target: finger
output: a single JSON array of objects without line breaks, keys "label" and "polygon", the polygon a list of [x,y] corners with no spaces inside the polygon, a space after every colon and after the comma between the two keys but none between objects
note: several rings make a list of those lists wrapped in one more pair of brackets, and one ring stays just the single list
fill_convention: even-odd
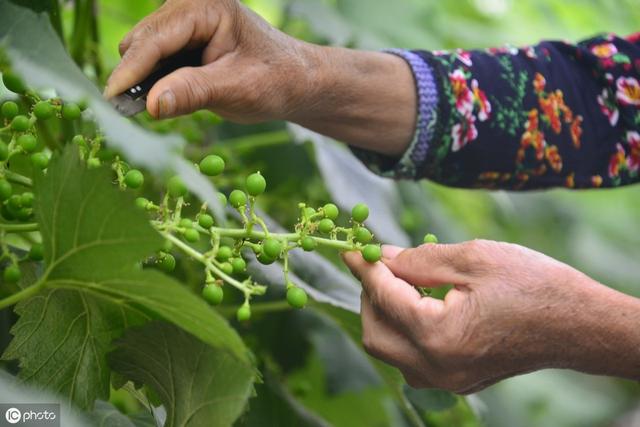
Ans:
[{"label": "finger", "polygon": [[476,250],[471,242],[459,244],[425,244],[416,248],[406,249],[392,258],[383,260],[394,275],[407,281],[416,286],[434,287],[449,283],[460,285],[466,285],[470,280],[470,272],[475,268],[480,268],[481,257],[474,254]]},{"label": "finger", "polygon": [[350,252],[343,255],[344,260],[355,276],[360,278],[364,290],[376,308],[391,320],[405,327],[418,322],[421,317],[437,316],[443,308],[443,302],[432,298],[423,298],[414,287],[405,281],[398,278],[381,262],[371,264],[365,261],[359,252]]},{"label": "finger", "polygon": [[403,251],[406,249],[401,247],[390,245],[383,245],[382,248],[382,257],[386,259],[393,259]]},{"label": "finger", "polygon": [[363,345],[368,354],[400,369],[406,377],[415,381],[420,378],[421,384],[425,383],[421,378],[422,377],[417,369],[423,362],[419,352],[409,339],[385,321],[375,310],[364,291],[361,295],[361,309],[362,337]]},{"label": "finger", "polygon": [[158,12],[142,21],[121,43],[120,48],[123,55],[121,61],[109,78],[105,92],[105,96],[109,98],[120,93],[143,80],[153,69],[160,60],[176,53],[182,49],[196,43],[205,44],[212,36],[218,24],[218,20],[214,15],[205,27],[197,24],[191,13],[171,11],[171,12]]},{"label": "finger", "polygon": [[158,81],[152,88],[147,97],[147,109],[151,115],[157,118],[166,118],[189,113],[209,106],[216,101],[221,101],[223,79],[219,78],[218,66],[215,62],[201,67],[185,67],[177,70]]}]

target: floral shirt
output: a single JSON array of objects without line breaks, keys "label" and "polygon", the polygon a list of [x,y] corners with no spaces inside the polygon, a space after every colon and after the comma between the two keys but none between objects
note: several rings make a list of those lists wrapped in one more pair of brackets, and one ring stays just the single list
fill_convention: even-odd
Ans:
[{"label": "floral shirt", "polygon": [[399,178],[428,178],[450,186],[516,189],[534,189],[561,186],[572,188],[611,187],[640,181],[640,33],[626,38],[604,35],[575,44],[564,42],[546,42],[522,48],[507,47],[472,51],[389,51],[405,58],[412,68],[416,80],[419,103],[418,125],[413,142],[401,159],[390,159],[363,152],[356,153],[375,170],[384,175]]}]

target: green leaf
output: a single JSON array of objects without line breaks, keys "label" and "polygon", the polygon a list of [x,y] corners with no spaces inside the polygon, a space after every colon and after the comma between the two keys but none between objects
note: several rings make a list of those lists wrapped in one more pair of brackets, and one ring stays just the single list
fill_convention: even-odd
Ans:
[{"label": "green leaf", "polygon": [[167,411],[167,419],[165,427],[182,426],[229,426],[240,416],[253,390],[254,369],[240,362],[226,351],[221,351],[212,347],[170,324],[159,322],[152,322],[139,329],[130,329],[117,343],[117,348],[109,355],[110,363],[113,369],[137,383],[143,383],[154,389],[162,401]]},{"label": "green leaf", "polygon": [[11,330],[14,337],[4,355],[3,359],[20,359],[20,377],[22,381],[32,383],[36,387],[53,390],[66,397],[82,408],[90,408],[96,398],[108,399],[109,387],[109,371],[105,357],[111,342],[124,327],[132,323],[139,323],[132,314],[113,304],[102,300],[86,293],[56,289],[49,290],[17,305],[16,312],[21,317]]},{"label": "green leaf", "polygon": [[242,363],[252,367],[248,352],[235,331],[199,297],[174,280],[156,271],[140,269],[136,264],[161,246],[161,238],[149,223],[144,213],[135,208],[132,195],[119,190],[111,184],[110,172],[105,169],[89,170],[82,164],[74,147],[68,147],[63,154],[52,159],[47,175],[37,177],[35,183],[37,219],[42,233],[46,268],[35,287],[47,290],[43,293],[18,304],[15,311],[22,316],[12,330],[14,337],[3,358],[20,360],[22,378],[58,391],[83,408],[91,407],[96,398],[107,399],[109,372],[104,356],[111,342],[126,327],[149,318],[162,318],[188,331],[210,345],[227,350]]}]

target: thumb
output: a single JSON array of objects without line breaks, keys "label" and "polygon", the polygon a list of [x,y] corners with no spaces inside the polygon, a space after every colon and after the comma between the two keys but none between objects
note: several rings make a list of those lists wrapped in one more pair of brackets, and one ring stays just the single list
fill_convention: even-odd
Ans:
[{"label": "thumb", "polygon": [[211,104],[216,91],[215,82],[215,72],[214,63],[198,67],[183,67],[164,77],[155,84],[149,93],[147,99],[147,110],[154,118],[167,118],[190,113],[206,107]]},{"label": "thumb", "polygon": [[432,287],[440,286],[446,283],[461,284],[467,284],[469,280],[467,273],[470,269],[468,262],[470,250],[467,243],[461,244],[425,244],[415,248],[406,249],[392,257],[384,258],[383,261],[396,277],[403,279],[415,286]]}]

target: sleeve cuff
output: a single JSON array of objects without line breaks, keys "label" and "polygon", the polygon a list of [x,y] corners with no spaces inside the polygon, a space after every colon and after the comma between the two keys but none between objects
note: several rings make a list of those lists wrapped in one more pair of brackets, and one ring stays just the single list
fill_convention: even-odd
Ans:
[{"label": "sleeve cuff", "polygon": [[418,114],[416,130],[408,148],[400,158],[386,156],[370,151],[357,148],[352,148],[353,153],[372,171],[383,176],[398,179],[420,179],[418,172],[426,161],[430,142],[433,138],[437,121],[437,108],[439,100],[438,90],[432,67],[420,56],[410,51],[398,49],[390,49],[384,51],[402,57],[410,66],[414,77],[418,98],[417,110]]}]

